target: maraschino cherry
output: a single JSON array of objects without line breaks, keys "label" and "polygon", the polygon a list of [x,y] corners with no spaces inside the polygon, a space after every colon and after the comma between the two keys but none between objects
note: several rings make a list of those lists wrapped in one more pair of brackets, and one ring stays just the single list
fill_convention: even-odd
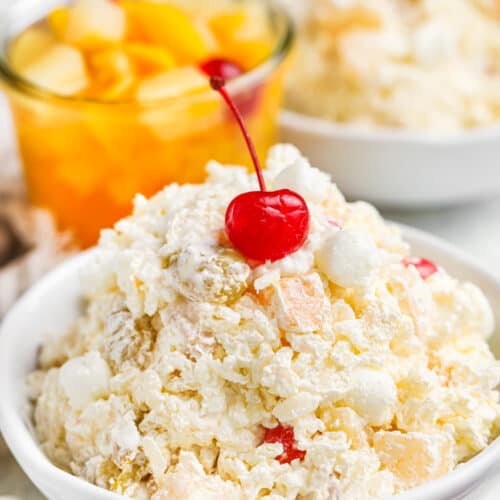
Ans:
[{"label": "maraschino cherry", "polygon": [[438,270],[437,266],[429,260],[424,258],[414,257],[408,257],[403,260],[403,265],[409,267],[410,265],[415,267],[419,273],[422,279],[425,280],[437,272]]},{"label": "maraschino cherry", "polygon": [[263,442],[268,443],[281,443],[283,447],[283,452],[274,458],[282,464],[289,463],[295,459],[304,460],[307,451],[300,450],[296,447],[296,443],[293,426],[285,426],[280,423],[275,428],[266,428],[265,430]]},{"label": "maraschino cherry", "polygon": [[215,76],[210,78],[210,83],[213,89],[219,92],[233,113],[240,127],[251,155],[259,183],[260,191],[255,191],[244,193],[233,199],[227,209],[225,219],[226,231],[229,239],[236,249],[249,259],[257,262],[276,261],[296,251],[303,245],[307,238],[310,220],[309,211],[305,201],[298,193],[285,189],[274,191],[267,191],[256,151],[240,113],[225,88],[225,79]]},{"label": "maraschino cherry", "polygon": [[207,76],[212,77],[220,77],[227,81],[240,76],[243,72],[242,68],[235,63],[229,60],[221,58],[213,58],[205,61],[200,64],[199,67]]}]

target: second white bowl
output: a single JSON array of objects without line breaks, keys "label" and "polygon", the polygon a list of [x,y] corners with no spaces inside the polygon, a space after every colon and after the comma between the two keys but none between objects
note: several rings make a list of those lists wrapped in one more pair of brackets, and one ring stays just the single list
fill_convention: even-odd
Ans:
[{"label": "second white bowl", "polygon": [[348,198],[356,200],[361,199],[369,201],[381,207],[394,208],[418,208],[450,205],[479,200],[500,194],[500,126],[442,136],[431,134],[417,133],[379,128],[362,130],[353,126],[336,124],[332,122],[284,110],[280,116],[281,141],[295,144],[314,165],[330,173],[333,179]]}]

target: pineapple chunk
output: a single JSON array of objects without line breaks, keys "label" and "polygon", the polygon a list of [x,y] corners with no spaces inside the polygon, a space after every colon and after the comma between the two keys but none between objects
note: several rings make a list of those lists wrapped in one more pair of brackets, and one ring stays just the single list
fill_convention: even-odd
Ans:
[{"label": "pineapple chunk", "polygon": [[[215,93],[204,92],[191,95],[187,103],[185,99],[171,100],[167,105],[151,106],[140,115],[140,121],[149,129],[152,134],[162,142],[183,139],[206,133],[210,129],[220,124],[220,116],[221,104]],[[178,173],[184,180],[183,182],[199,182],[203,179],[196,171],[188,172],[183,171]],[[194,156],[197,152],[190,151]],[[203,162],[202,158],[195,160]]]},{"label": "pineapple chunk", "polygon": [[55,41],[53,36],[47,29],[43,28],[34,27],[28,29],[15,40],[9,50],[9,59],[12,66],[15,70],[22,72],[23,68],[30,64],[44,53]]},{"label": "pineapple chunk", "polygon": [[455,444],[451,436],[447,433],[436,432],[427,434],[418,432],[411,432],[404,434],[398,431],[379,431],[374,436],[373,443],[380,460],[384,466],[394,474],[398,489],[403,490],[409,489],[444,475],[450,471],[455,465],[454,448]]},{"label": "pineapple chunk", "polygon": [[132,0],[122,1],[122,6],[126,12],[130,24],[135,27],[134,32],[142,33],[150,43],[162,46],[171,51],[178,60],[183,63],[196,63],[209,56],[209,49],[203,37],[187,14],[175,6],[168,4],[148,2],[136,2]]},{"label": "pineapple chunk", "polygon": [[78,46],[85,49],[92,49],[115,42],[121,41],[124,37],[126,29],[126,18],[124,10],[119,6],[106,0],[78,0],[69,11],[68,24],[65,36],[65,40]]},{"label": "pineapple chunk", "polygon": [[173,68],[176,64],[175,59],[169,51],[162,47],[147,44],[138,42],[132,42],[124,45],[124,50],[136,66],[140,73],[146,73],[158,71],[166,71]]},{"label": "pineapple chunk", "polygon": [[368,446],[368,441],[363,422],[356,412],[350,408],[346,407],[336,407],[332,406],[319,410],[319,417],[325,424],[327,430],[331,432],[339,431],[345,433],[351,444],[351,449],[360,449]]},{"label": "pineapple chunk", "polygon": [[137,92],[137,97],[139,101],[143,101],[173,98],[197,91],[209,89],[207,77],[194,67],[190,66],[176,68],[158,75],[145,79],[139,86]]},{"label": "pineapple chunk", "polygon": [[47,19],[48,24],[51,30],[58,39],[64,40],[65,35],[67,30],[69,18],[69,11],[67,7],[60,7],[53,10],[52,12],[48,14]]},{"label": "pineapple chunk", "polygon": [[88,78],[84,60],[80,52],[76,49],[67,45],[61,44],[55,44],[34,61],[23,69],[21,73],[23,77],[46,89],[62,95],[73,95],[83,90],[88,84]]},{"label": "pineapple chunk", "polygon": [[276,318],[279,326],[282,330],[299,333],[317,331],[321,329],[325,318],[326,306],[326,297],[321,279],[316,272],[303,276],[282,277],[278,283],[270,286],[259,292],[259,302],[270,311],[271,316]]},{"label": "pineapple chunk", "polygon": [[100,97],[106,100],[112,100],[123,96],[131,87],[135,81],[135,77],[132,66],[128,57],[124,51],[118,48],[108,48],[91,55],[89,59],[90,67],[93,74],[93,79],[98,89],[98,93]]}]

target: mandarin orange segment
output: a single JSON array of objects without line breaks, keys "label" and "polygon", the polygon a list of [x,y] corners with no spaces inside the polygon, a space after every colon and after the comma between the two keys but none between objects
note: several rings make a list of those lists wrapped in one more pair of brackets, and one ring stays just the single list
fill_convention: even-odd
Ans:
[{"label": "mandarin orange segment", "polygon": [[139,42],[130,42],[124,44],[124,50],[129,57],[133,62],[140,74],[147,74],[153,72],[162,72],[171,69],[177,65],[174,56],[166,48]]},{"label": "mandarin orange segment", "polygon": [[272,45],[268,40],[256,39],[254,40],[232,40],[224,44],[223,45],[223,54],[229,59],[237,62],[244,68],[248,70],[253,68],[264,61],[271,53],[272,49]]},{"label": "mandarin orange segment", "polygon": [[130,91],[133,86],[135,82],[135,78],[130,75],[126,75],[121,77],[101,91],[100,96],[104,101],[117,101],[129,96],[130,95]]},{"label": "mandarin orange segment", "polygon": [[148,2],[136,2],[128,0],[121,3],[126,12],[128,20],[138,33],[144,33],[145,41],[162,46],[169,50],[183,63],[196,63],[206,58],[210,54],[207,45],[193,22],[185,12],[175,6],[168,4]]},{"label": "mandarin orange segment", "polygon": [[132,71],[129,59],[124,51],[118,48],[107,48],[103,50],[95,52],[89,57],[90,66],[96,74],[94,76],[99,81],[104,82],[116,79],[117,75],[129,75]]},{"label": "mandarin orange segment", "polygon": [[64,40],[65,35],[67,30],[69,18],[69,12],[68,7],[59,7],[50,12],[47,17],[47,22],[53,34],[60,40]]},{"label": "mandarin orange segment", "polygon": [[128,76],[133,76],[133,69],[127,54],[120,48],[111,47],[100,51],[95,52],[88,58],[90,67],[94,74],[94,78],[97,82],[104,83],[115,81],[121,77]]},{"label": "mandarin orange segment", "polygon": [[454,442],[449,434],[436,432],[427,434],[416,432],[411,432],[404,434],[398,431],[379,431],[374,435],[373,444],[382,464],[395,475],[396,482],[400,489],[409,489],[442,476],[450,471],[454,466]]},{"label": "mandarin orange segment", "polygon": [[119,48],[111,47],[91,54],[88,59],[89,66],[91,70],[93,79],[93,85],[88,92],[89,96],[97,95],[104,100],[116,100],[125,96],[135,83],[135,77],[133,68],[127,55],[124,51]]},{"label": "mandarin orange segment", "polygon": [[236,34],[243,26],[246,21],[247,13],[242,9],[236,11],[226,12],[217,15],[210,19],[209,25],[215,36],[223,40],[227,40],[234,37]]}]

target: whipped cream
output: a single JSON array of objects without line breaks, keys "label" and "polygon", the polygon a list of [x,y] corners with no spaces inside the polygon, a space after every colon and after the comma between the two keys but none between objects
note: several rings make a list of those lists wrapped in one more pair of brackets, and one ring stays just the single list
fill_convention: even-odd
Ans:
[{"label": "whipped cream", "polygon": [[[70,331],[42,346],[39,370],[28,379],[34,403],[34,423],[43,450],[56,464],[97,485],[131,497],[157,500],[178,499],[379,499],[439,477],[485,448],[497,433],[500,416],[497,387],[500,377],[500,366],[485,343],[493,328],[492,314],[485,297],[474,285],[457,281],[441,269],[424,281],[415,267],[402,263],[411,252],[396,228],[386,225],[372,206],[362,203],[349,204],[326,175],[311,167],[296,148],[286,145],[271,149],[265,174],[269,186],[296,188],[307,201],[312,219],[308,240],[299,251],[277,262],[252,266],[232,248],[224,232],[224,211],[238,193],[257,189],[257,180],[244,169],[210,163],[208,181],[201,185],[169,186],[149,200],[138,195],[133,214],[103,233],[94,259],[82,273],[87,306]],[[264,442],[265,430],[279,425],[292,429],[299,458],[287,462],[276,459],[286,453],[285,442]]]}]

